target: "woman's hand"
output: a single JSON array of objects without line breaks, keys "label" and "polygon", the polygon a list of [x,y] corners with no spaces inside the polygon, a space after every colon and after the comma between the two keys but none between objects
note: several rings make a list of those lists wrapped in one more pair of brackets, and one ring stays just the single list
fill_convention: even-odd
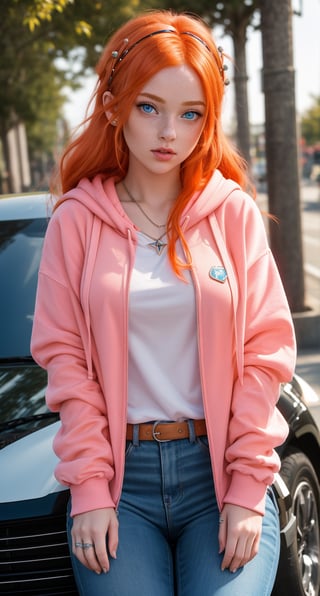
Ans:
[{"label": "woman's hand", "polygon": [[238,506],[230,504],[226,504],[223,509],[220,516],[219,537],[219,552],[224,552],[221,568],[223,570],[228,568],[232,572],[234,572],[254,558],[258,552],[262,526],[262,516],[251,510]]},{"label": "woman's hand", "polygon": [[[118,543],[118,521],[116,513],[113,508],[106,508],[104,509],[98,509],[74,516],[73,521],[73,525],[71,533],[72,537],[72,550],[75,555],[83,565],[99,574],[102,572],[106,573],[109,569],[109,563],[108,552],[112,558],[116,558],[116,554]],[[84,549],[82,545],[86,545]]]}]

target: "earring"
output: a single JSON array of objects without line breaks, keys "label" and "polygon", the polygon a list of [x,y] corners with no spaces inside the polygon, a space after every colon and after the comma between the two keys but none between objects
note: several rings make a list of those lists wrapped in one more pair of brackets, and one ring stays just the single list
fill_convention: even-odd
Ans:
[{"label": "earring", "polygon": [[115,126],[113,127],[117,126],[118,122],[118,120],[116,119],[112,119],[114,120],[110,120],[112,121],[110,122],[112,126]]}]

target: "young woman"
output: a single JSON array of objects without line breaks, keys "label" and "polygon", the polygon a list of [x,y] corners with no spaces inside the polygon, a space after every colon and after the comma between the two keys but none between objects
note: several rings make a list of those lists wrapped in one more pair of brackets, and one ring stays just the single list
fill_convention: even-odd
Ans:
[{"label": "young woman", "polygon": [[285,440],[288,427],[276,408],[280,383],[291,379],[295,361],[294,333],[285,295],[267,241],[262,217],[253,199],[244,190],[248,182],[243,162],[221,131],[221,111],[226,80],[222,49],[216,47],[206,26],[195,17],[155,11],[128,22],[109,40],[97,68],[98,76],[94,107],[80,135],[65,149],[60,168],[61,194],[48,228],[41,263],[31,351],[36,361],[48,371],[47,404],[61,415],[61,426],[53,446],[60,460],[55,476],[71,490],[71,506],[68,529],[76,580],[80,595],[149,596],[270,595],[278,564],[279,546],[278,516],[270,488],[280,463],[274,448]]}]

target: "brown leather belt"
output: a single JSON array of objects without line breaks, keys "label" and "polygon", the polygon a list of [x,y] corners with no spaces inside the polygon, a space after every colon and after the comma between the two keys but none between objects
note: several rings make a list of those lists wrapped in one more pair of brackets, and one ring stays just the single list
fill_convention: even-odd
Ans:
[{"label": "brown leather belt", "polygon": [[[190,436],[188,421],[184,421],[180,422],[167,422],[143,423],[138,425],[139,429],[139,441],[147,441],[154,440],[159,442],[166,441],[189,438],[189,434]],[[205,419],[193,420],[195,436],[202,436],[207,434]],[[133,440],[133,429],[135,425],[131,424],[127,424],[126,440]]]}]

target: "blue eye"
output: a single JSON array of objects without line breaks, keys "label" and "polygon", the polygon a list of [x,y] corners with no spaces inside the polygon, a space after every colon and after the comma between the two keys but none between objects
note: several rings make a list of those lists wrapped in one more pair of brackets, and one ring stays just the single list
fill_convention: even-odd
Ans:
[{"label": "blue eye", "polygon": [[138,103],[138,108],[144,113],[149,114],[153,113],[155,110],[155,109],[151,104],[145,103],[140,103],[139,105]]},{"label": "blue eye", "polygon": [[188,120],[194,120],[201,115],[198,112],[194,111],[188,111],[183,114],[183,118],[187,119]]}]

